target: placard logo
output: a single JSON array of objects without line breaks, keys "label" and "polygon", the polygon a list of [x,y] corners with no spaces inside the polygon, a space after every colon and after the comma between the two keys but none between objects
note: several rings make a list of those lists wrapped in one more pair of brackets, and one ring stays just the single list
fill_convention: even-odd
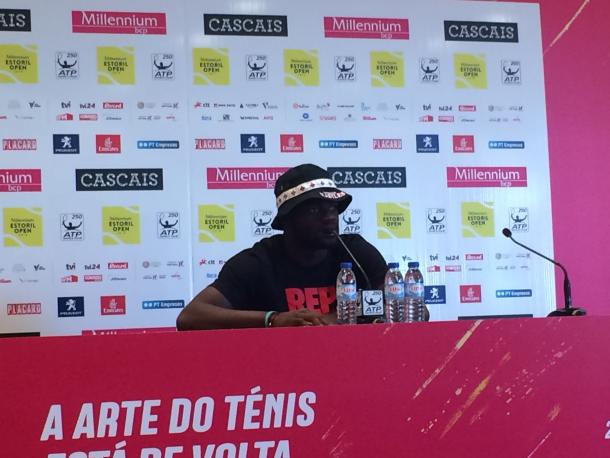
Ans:
[{"label": "placard logo", "polygon": [[373,150],[402,150],[402,139],[396,138],[386,138],[384,139],[379,138],[373,139]]},{"label": "placard logo", "polygon": [[79,79],[79,56],[77,52],[69,51],[65,51],[61,52],[57,52],[55,62],[56,78],[69,80],[71,79]]},{"label": "placard logo", "polygon": [[31,11],[27,9],[6,9],[2,8],[0,11],[0,32],[8,31],[11,32],[31,32]]},{"label": "placard logo", "polygon": [[235,241],[235,226],[234,205],[221,205],[209,204],[207,205],[199,205],[198,210],[198,218],[199,234],[198,239],[200,243],[231,242]]},{"label": "placard logo", "polygon": [[223,14],[204,14],[204,35],[226,35],[249,36],[288,36],[288,29],[287,16],[271,15],[245,15]]},{"label": "placard logo", "polygon": [[193,48],[192,52],[193,60],[193,84],[198,85],[228,85],[230,80],[228,48]]},{"label": "placard logo", "polygon": [[7,306],[7,315],[11,316],[18,315],[41,315],[41,303],[8,303]]},{"label": "placard logo", "polygon": [[409,203],[404,202],[400,203],[376,203],[377,217],[377,239],[407,239],[411,237],[411,228]]},{"label": "placard logo", "polygon": [[3,151],[18,151],[37,150],[37,139],[13,138],[4,138],[2,141],[2,147]]},{"label": "placard logo", "polygon": [[327,170],[337,185],[343,188],[407,188],[406,175],[406,167],[328,167]]},{"label": "placard logo", "polygon": [[437,58],[423,57],[425,58],[420,58],[420,69],[419,67],[420,82],[425,83],[436,83],[440,82],[440,60]]},{"label": "placard logo", "polygon": [[151,55],[151,64],[152,76],[153,80],[161,81],[166,80],[173,80],[175,75],[174,66],[174,55],[170,53],[156,53]]},{"label": "placard logo", "polygon": [[225,150],[225,138],[195,138],[195,150]]},{"label": "placard logo", "polygon": [[518,23],[502,22],[487,22],[465,21],[456,21],[444,20],[445,41],[452,41],[481,42],[515,43],[519,43],[518,27]]},{"label": "placard logo", "polygon": [[118,34],[139,34],[162,35],[166,35],[166,13],[140,12],[89,11],[72,11],[72,33]]},{"label": "placard logo", "polygon": [[335,56],[335,79],[338,81],[356,81],[356,60],[354,56]]},{"label": "placard logo", "polygon": [[350,38],[373,39],[384,39],[409,40],[409,24],[408,19],[390,18],[339,17],[331,17],[324,17],[324,36],[327,38]]},{"label": "placard logo", "polygon": [[84,215],[81,213],[66,213],[60,215],[60,236],[62,241],[80,241],[84,240]]},{"label": "placard logo", "polygon": [[76,191],[132,191],[163,190],[163,169],[75,169],[76,187]]},{"label": "placard logo", "polygon": [[157,220],[158,224],[157,229],[157,235],[159,239],[180,239],[180,213],[173,211],[168,211],[166,212],[161,212],[157,213]]}]

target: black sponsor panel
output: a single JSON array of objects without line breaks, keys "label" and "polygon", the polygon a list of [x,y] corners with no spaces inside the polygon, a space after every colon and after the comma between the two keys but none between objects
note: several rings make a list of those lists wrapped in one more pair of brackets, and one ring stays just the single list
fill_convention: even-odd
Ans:
[{"label": "black sponsor panel", "polygon": [[204,14],[204,33],[207,35],[231,35],[254,36],[288,36],[288,29],[287,16],[269,15],[243,15],[221,14]]},{"label": "black sponsor panel", "polygon": [[452,41],[483,42],[496,42],[519,43],[518,27],[518,23],[490,22],[462,21],[444,21],[445,41]]},{"label": "black sponsor panel", "polygon": [[21,332],[19,333],[0,333],[0,338],[9,338],[28,337],[40,337],[40,332]]},{"label": "black sponsor panel", "polygon": [[406,176],[406,167],[329,167],[327,170],[337,185],[342,188],[403,188],[407,187]]},{"label": "black sponsor panel", "polygon": [[0,9],[0,31],[13,31],[30,32],[31,30],[31,14],[30,10],[22,9]]},{"label": "black sponsor panel", "polygon": [[129,191],[152,190],[163,190],[163,169],[157,168],[152,169],[75,169],[77,191]]}]

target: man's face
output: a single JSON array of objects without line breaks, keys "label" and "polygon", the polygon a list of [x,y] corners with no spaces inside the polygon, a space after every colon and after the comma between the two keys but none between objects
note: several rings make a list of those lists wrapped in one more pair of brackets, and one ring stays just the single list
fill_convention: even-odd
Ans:
[{"label": "man's face", "polygon": [[311,199],[295,207],[286,220],[286,224],[297,240],[305,246],[313,249],[330,248],[334,246],[336,242],[336,235],[338,232],[338,211],[337,204],[332,202],[320,199]]}]

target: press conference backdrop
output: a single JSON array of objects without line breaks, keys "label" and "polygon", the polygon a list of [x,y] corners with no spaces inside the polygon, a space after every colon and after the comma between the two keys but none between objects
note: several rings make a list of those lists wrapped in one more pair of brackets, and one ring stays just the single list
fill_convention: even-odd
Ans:
[{"label": "press conference backdrop", "polygon": [[553,268],[503,239],[501,229],[508,226],[520,240],[552,254],[552,240],[546,119],[538,5],[445,1],[353,3],[349,1],[290,3],[279,1],[224,1],[134,2],[14,1],[0,9],[0,183],[3,236],[0,260],[0,332],[54,335],[172,327],[183,304],[214,279],[229,256],[274,233],[270,226],[275,206],[272,189],[275,178],[291,166],[310,161],[328,168],[338,185],[355,196],[352,205],[340,218],[342,233],[359,233],[378,247],[388,261],[399,261],[403,272],[410,260],[419,260],[426,282],[426,299],[434,321],[493,315],[544,315],[555,306]]}]

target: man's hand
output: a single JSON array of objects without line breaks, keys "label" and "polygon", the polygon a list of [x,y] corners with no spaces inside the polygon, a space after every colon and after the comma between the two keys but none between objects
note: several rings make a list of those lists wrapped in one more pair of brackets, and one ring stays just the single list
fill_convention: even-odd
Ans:
[{"label": "man's hand", "polygon": [[273,318],[272,327],[306,326],[320,326],[332,324],[330,317],[307,309],[300,309],[298,310],[284,312],[280,312]]}]

